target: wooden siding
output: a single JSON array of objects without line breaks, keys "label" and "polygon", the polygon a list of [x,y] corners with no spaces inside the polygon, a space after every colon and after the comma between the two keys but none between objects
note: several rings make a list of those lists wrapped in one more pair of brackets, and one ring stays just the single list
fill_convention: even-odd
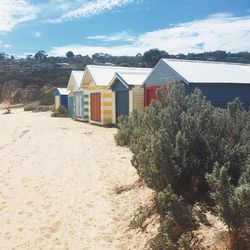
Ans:
[{"label": "wooden siding", "polygon": [[[113,95],[113,113],[112,122],[116,124],[117,118],[117,116],[121,110],[122,108],[122,114],[124,115],[128,115],[134,110],[143,111],[144,105],[144,89],[140,86],[135,86],[129,85],[128,87],[124,84],[118,79],[116,79],[112,87]],[[128,101],[125,101],[124,97],[122,101],[118,99],[120,97],[118,96],[123,96],[122,93],[127,93],[128,97]],[[119,107],[116,105],[120,105]],[[117,108],[119,108],[118,112]]]},{"label": "wooden siding", "polygon": [[222,83],[224,84],[214,83],[191,83],[190,85],[186,85],[186,93],[189,94],[193,92],[195,88],[199,88],[203,93],[206,97],[208,101],[209,99],[213,105],[218,107],[222,107],[223,108],[227,106],[227,103],[232,101],[237,97],[239,97],[241,101],[247,109],[250,105],[250,84],[228,84]]},{"label": "wooden siding", "polygon": [[55,99],[55,109],[58,109],[60,105],[60,96],[57,96],[56,94]]},{"label": "wooden siding", "polygon": [[133,89],[129,91],[129,113],[131,113],[133,111],[134,107],[134,96]]},{"label": "wooden siding", "polygon": [[[112,92],[108,90],[97,90],[95,91],[90,91],[89,93],[90,97],[89,106],[89,118],[90,116],[89,122],[91,123],[95,123],[101,125],[107,125],[112,123],[113,111],[113,101]],[[99,96],[100,100],[100,104],[99,105],[99,100],[96,100],[97,96]],[[96,112],[98,112],[100,111],[97,118],[97,116]]]},{"label": "wooden siding", "polygon": [[59,106],[64,106],[68,111],[68,95],[61,95],[59,91],[58,90],[57,88],[55,92],[54,91],[55,105],[55,109],[58,109]]},{"label": "wooden siding", "polygon": [[155,67],[154,69],[144,83],[144,85],[145,87],[156,86],[162,85],[170,82],[174,80],[181,81],[186,81],[179,75],[170,67],[163,61],[161,60]]},{"label": "wooden siding", "polygon": [[112,92],[112,105],[113,103],[112,108],[112,123],[115,124],[116,124],[116,106],[115,108],[116,104],[115,106],[116,102],[116,93],[114,92]]},{"label": "wooden siding", "polygon": [[84,118],[83,116],[84,120],[84,121],[88,121],[89,119],[89,94],[86,92],[84,92],[83,97],[83,104]]},{"label": "wooden siding", "polygon": [[144,110],[144,90],[143,88],[139,86],[135,86],[132,91],[132,107],[130,107],[130,112],[134,110],[140,111],[140,112]]}]

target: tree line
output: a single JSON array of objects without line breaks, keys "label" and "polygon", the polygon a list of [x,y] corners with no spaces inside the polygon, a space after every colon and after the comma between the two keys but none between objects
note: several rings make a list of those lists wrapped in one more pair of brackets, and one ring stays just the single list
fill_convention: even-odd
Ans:
[{"label": "tree line", "polygon": [[43,84],[50,84],[53,86],[66,86],[71,70],[84,70],[87,64],[111,65],[131,67],[154,67],[161,58],[185,59],[188,60],[222,61],[223,62],[246,63],[250,63],[250,52],[245,52],[233,53],[222,51],[206,52],[197,54],[191,53],[186,55],[182,54],[172,55],[163,50],[155,49],[151,49],[143,54],[138,53],[136,56],[113,56],[109,54],[101,53],[96,53],[91,56],[85,55],[75,55],[73,51],[69,51],[63,56],[49,56],[44,50],[40,50],[33,55],[29,55],[25,58],[17,59],[3,52],[0,55],[0,84],[6,81],[13,80],[21,81],[20,82],[25,85],[36,84],[42,85]]}]

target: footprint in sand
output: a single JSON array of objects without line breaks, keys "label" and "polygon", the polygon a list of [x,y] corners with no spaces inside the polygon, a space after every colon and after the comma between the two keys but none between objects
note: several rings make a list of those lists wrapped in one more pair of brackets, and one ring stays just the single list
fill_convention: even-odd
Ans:
[{"label": "footprint in sand", "polygon": [[21,138],[29,132],[31,131],[29,130],[25,130],[23,131],[22,131],[21,135],[18,137]]}]

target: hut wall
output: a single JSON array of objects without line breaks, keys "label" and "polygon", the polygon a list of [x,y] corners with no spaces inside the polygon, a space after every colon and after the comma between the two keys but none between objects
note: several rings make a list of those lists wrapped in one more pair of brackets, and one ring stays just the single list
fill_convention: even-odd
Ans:
[{"label": "hut wall", "polygon": [[97,90],[93,91],[89,91],[89,122],[101,125],[107,125],[112,123],[112,111],[113,107],[112,102],[112,92],[108,90]]}]

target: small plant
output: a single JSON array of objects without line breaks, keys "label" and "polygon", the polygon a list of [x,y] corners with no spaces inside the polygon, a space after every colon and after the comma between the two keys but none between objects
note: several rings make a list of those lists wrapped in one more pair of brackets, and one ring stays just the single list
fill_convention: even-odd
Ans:
[{"label": "small plant", "polygon": [[52,93],[48,92],[46,93],[45,93],[41,96],[40,101],[40,105],[47,106],[53,105],[54,103],[54,95]]},{"label": "small plant", "polygon": [[24,107],[24,111],[32,111],[36,110],[37,106],[35,105],[28,105]]},{"label": "small plant", "polygon": [[149,249],[154,250],[176,250],[178,249],[176,244],[175,244],[169,239],[167,235],[161,234],[160,233],[155,236],[155,237],[150,240],[149,239],[148,245]]},{"label": "small plant", "polygon": [[187,232],[187,233],[182,234],[179,239],[178,241],[179,247],[182,250],[191,250],[192,248],[191,243],[192,245],[192,242],[193,236],[191,232]]},{"label": "small plant", "polygon": [[46,112],[51,111],[51,106],[48,106],[41,105],[37,106],[37,107],[35,111],[36,112]]},{"label": "small plant", "polygon": [[146,220],[149,216],[150,212],[150,208],[148,207],[146,207],[140,206],[137,210],[133,216],[132,220],[130,222],[129,227],[133,229],[139,229],[137,228],[143,229],[143,225]]},{"label": "small plant", "polygon": [[131,188],[129,186],[125,185],[119,185],[121,186],[116,186],[114,187],[114,191],[116,194],[120,194],[124,192],[129,191]]},{"label": "small plant", "polygon": [[54,117],[69,117],[69,114],[67,109],[63,106],[59,106],[59,108],[52,113],[51,116]]}]

